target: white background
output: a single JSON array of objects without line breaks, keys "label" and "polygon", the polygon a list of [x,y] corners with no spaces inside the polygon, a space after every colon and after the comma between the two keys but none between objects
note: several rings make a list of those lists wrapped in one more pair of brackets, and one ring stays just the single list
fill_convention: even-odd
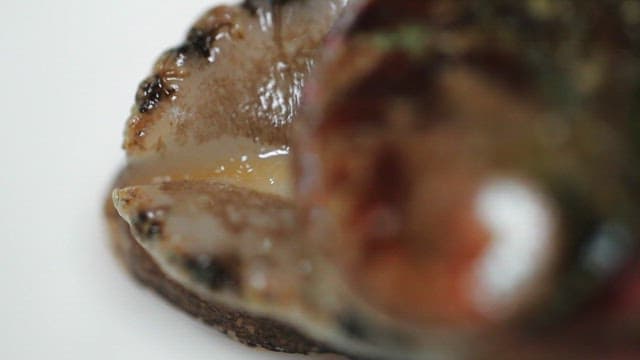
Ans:
[{"label": "white background", "polygon": [[110,253],[101,207],[108,191],[109,183],[125,159],[120,146],[124,124],[138,84],[147,74],[153,61],[163,50],[180,42],[189,26],[198,15],[218,1],[104,0],[98,1],[76,0],[39,1],[33,0],[1,0],[0,9],[0,243],[0,359],[249,359],[297,359],[301,357],[258,352],[239,345],[187,316],[129,278]]}]

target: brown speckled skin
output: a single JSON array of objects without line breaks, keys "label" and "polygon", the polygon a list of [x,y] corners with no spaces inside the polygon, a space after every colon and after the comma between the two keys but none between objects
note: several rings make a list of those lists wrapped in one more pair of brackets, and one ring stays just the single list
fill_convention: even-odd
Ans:
[{"label": "brown speckled skin", "polygon": [[209,143],[223,136],[246,137],[262,144],[284,145],[288,143],[289,129],[296,113],[301,87],[312,68],[318,49],[340,10],[340,0],[302,1],[253,1],[244,6],[218,6],[205,13],[194,25],[181,45],[165,52],[156,62],[150,76],[142,82],[136,95],[136,102],[126,127],[124,146],[130,158],[161,151],[175,152],[185,145]]}]

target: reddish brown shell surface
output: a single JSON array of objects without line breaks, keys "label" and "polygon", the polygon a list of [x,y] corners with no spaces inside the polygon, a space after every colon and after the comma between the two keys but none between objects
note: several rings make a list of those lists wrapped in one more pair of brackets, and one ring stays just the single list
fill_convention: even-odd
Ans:
[{"label": "reddish brown shell surface", "polygon": [[[517,3],[502,1],[367,1],[344,36],[335,36],[306,94],[305,122],[296,131],[297,193],[307,212],[308,237],[328,252],[353,291],[370,306],[417,329],[434,331],[437,345],[461,338],[474,354],[469,357],[544,358],[627,356],[637,351],[640,317],[637,293],[639,230],[637,91],[640,77],[638,24],[624,13],[629,2],[534,1]],[[504,264],[496,255],[507,242],[491,222],[478,213],[478,202],[503,191],[513,196],[506,207],[514,212],[498,221],[509,223],[521,216],[537,247],[513,248]],[[493,290],[478,264],[489,264],[490,273],[514,273],[532,258],[529,279],[517,285],[517,290],[486,302]],[[528,206],[531,199],[539,209],[528,213],[517,211]],[[618,255],[605,259],[609,250]],[[500,203],[501,194],[491,204]],[[544,236],[537,230],[547,228]]]}]

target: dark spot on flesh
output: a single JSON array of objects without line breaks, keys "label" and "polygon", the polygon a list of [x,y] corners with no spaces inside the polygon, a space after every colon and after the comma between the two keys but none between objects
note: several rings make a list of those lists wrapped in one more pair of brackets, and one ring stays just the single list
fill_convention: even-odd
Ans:
[{"label": "dark spot on flesh", "polygon": [[187,37],[187,44],[199,54],[203,57],[209,57],[211,53],[212,46],[215,40],[217,34],[217,30],[211,31],[207,31],[196,28],[192,28]]},{"label": "dark spot on flesh", "polygon": [[184,43],[170,51],[175,52],[176,56],[183,60],[183,61],[187,59],[188,55],[192,50],[192,45],[188,43]]},{"label": "dark spot on flesh", "polygon": [[238,290],[240,283],[240,276],[239,272],[240,262],[238,258],[234,256],[218,256],[199,255],[184,258],[183,266],[191,273],[193,279],[204,284],[213,290]]},{"label": "dark spot on flesh", "polygon": [[132,222],[132,225],[136,233],[140,236],[141,240],[147,241],[158,240],[162,232],[164,217],[164,210],[158,209],[153,210],[144,210],[139,212]]},{"label": "dark spot on flesh", "polygon": [[229,22],[222,22],[209,29],[205,29],[197,27],[192,28],[189,32],[185,44],[175,49],[179,55],[185,55],[193,52],[204,58],[208,58],[211,57],[211,53],[218,36],[222,32],[231,30],[234,24]]},{"label": "dark spot on flesh", "polygon": [[176,89],[168,85],[162,76],[156,74],[147,79],[140,86],[136,98],[136,104],[138,104],[138,109],[140,113],[145,113],[154,110],[158,105],[158,104],[166,98],[170,98],[176,91]]},{"label": "dark spot on flesh", "polygon": [[338,327],[341,329],[344,334],[353,339],[363,341],[367,339],[369,334],[367,324],[363,321],[361,317],[357,316],[354,312],[347,312],[340,314],[337,318]]}]

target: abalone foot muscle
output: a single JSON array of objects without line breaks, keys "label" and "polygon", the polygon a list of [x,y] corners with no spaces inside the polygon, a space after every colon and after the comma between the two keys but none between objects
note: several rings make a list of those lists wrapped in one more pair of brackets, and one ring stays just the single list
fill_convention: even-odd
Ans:
[{"label": "abalone foot muscle", "polygon": [[[319,0],[273,1],[251,0],[235,6],[218,6],[205,13],[192,27],[183,43],[167,51],[157,60],[150,75],[140,84],[126,129],[123,146],[127,153],[127,164],[114,184],[117,211],[110,196],[106,210],[116,253],[135,277],[180,308],[245,344],[276,351],[299,353],[327,352],[328,347],[306,335],[290,321],[270,313],[280,311],[272,298],[291,298],[286,280],[264,287],[258,271],[253,271],[245,255],[268,263],[269,257],[261,252],[280,245],[296,251],[291,233],[292,212],[288,161],[290,128],[296,117],[303,87],[326,35],[346,4],[347,0]],[[209,254],[181,250],[187,246],[199,247],[199,239],[208,237],[205,247],[217,240],[226,253],[218,254],[215,245]],[[229,254],[237,242],[233,236],[243,232],[246,245],[242,254]],[[215,208],[217,212],[191,219],[190,201],[200,210]],[[185,229],[212,229],[202,223],[220,225],[210,233],[181,233]],[[172,245],[154,247],[154,240],[166,235]],[[160,208],[145,209],[154,200],[171,199]],[[291,275],[305,276],[293,261]],[[282,218],[280,223],[271,222],[267,214]]]}]

